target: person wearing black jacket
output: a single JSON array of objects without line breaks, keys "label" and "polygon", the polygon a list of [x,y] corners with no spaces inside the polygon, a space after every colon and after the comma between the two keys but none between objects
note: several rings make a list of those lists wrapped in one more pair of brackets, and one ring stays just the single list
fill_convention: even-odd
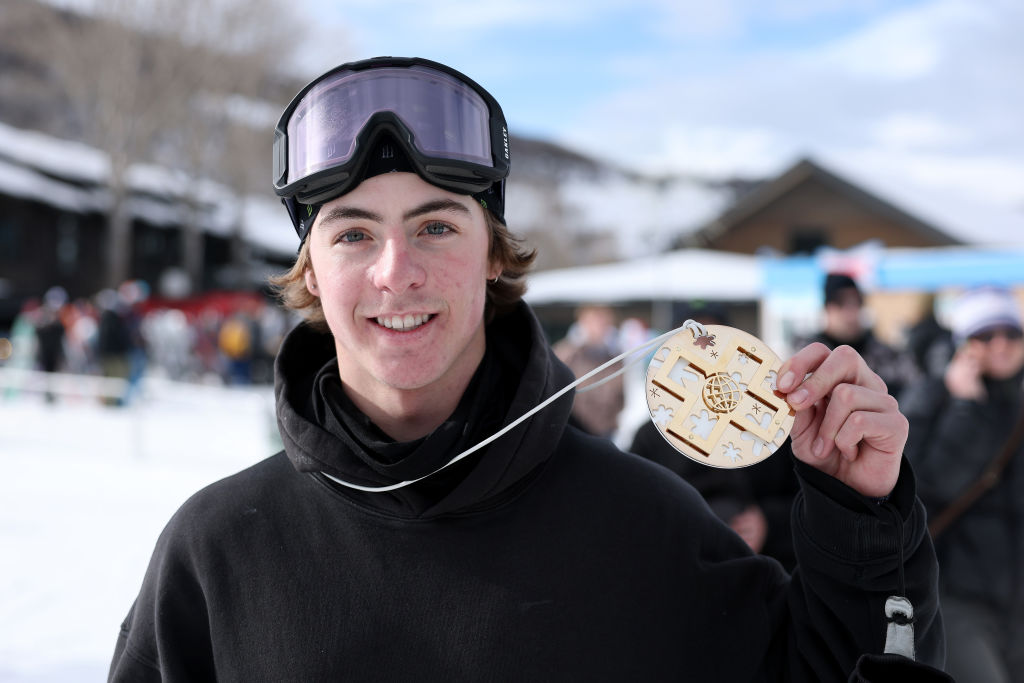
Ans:
[{"label": "person wearing black jacket", "polygon": [[794,499],[799,490],[799,484],[793,472],[792,455],[787,441],[775,455],[751,466],[733,470],[709,467],[685,457],[672,446],[653,422],[649,421],[637,428],[628,451],[666,467],[691,484],[703,497],[713,512],[741,537],[756,552],[776,559],[789,571],[796,565],[790,519]]},{"label": "person wearing black jacket", "polygon": [[[906,390],[899,401],[911,424],[906,452],[919,475],[921,496],[932,518],[940,516],[1009,445],[1016,424],[1024,418],[1024,328],[1019,304],[1009,291],[987,287],[967,291],[955,303],[951,320],[957,349],[943,376],[931,376]],[[942,604],[948,626],[948,669],[960,683],[1024,681],[1024,444],[1014,448],[999,480],[943,530],[935,542],[941,569]]]},{"label": "person wearing black jacket", "polygon": [[[118,636],[109,681],[431,681],[528,680],[843,681],[864,653],[881,653],[887,643],[886,598],[901,593],[913,603],[914,648],[922,662],[942,663],[942,629],[936,601],[936,565],[911,471],[900,458],[907,425],[882,383],[853,351],[811,346],[784,363],[779,386],[798,413],[791,439],[802,490],[794,505],[794,541],[799,564],[791,576],[775,561],[757,556],[715,516],[692,487],[668,471],[568,425],[573,396],[567,393],[518,423],[574,379],[552,352],[532,311],[520,298],[531,257],[506,230],[502,202],[507,159],[501,109],[478,85],[448,67],[419,59],[382,58],[347,64],[324,75],[296,97],[279,124],[275,178],[302,243],[294,268],[278,280],[285,300],[309,318],[287,336],[275,364],[275,392],[283,452],[202,490],[185,502],[161,534],[138,596]],[[468,130],[491,132],[484,149]]]},{"label": "person wearing black jacket", "polygon": [[917,378],[919,372],[913,357],[909,354],[891,347],[876,336],[872,328],[865,323],[864,295],[856,281],[847,273],[833,272],[827,274],[823,282],[824,314],[824,325],[821,331],[811,336],[797,341],[797,348],[814,343],[822,343],[831,350],[843,344],[849,346],[862,356],[870,369],[879,375],[886,384],[888,392],[897,398],[906,386]]}]

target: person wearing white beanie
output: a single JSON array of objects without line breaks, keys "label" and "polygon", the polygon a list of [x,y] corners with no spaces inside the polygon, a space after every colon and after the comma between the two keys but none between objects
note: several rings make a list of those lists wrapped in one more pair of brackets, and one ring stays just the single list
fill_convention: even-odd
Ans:
[{"label": "person wearing white beanie", "polygon": [[901,410],[911,423],[905,451],[917,474],[919,493],[932,520],[938,517],[976,481],[989,464],[1010,447],[1014,452],[995,484],[934,538],[940,565],[940,590],[947,632],[947,670],[958,683],[978,681],[1024,682],[1024,445],[1015,445],[1011,435],[1024,416],[1024,337],[1020,304],[1008,290],[986,287],[967,291],[955,302],[950,323],[957,349],[943,376],[927,378],[909,388],[900,398]]},{"label": "person wearing white beanie", "polygon": [[981,288],[967,291],[956,302],[951,320],[952,330],[958,349],[946,372],[945,383],[952,395],[967,399],[982,399],[987,392],[983,379],[1006,380],[1019,373],[1024,364],[1024,347],[1020,306],[1011,293],[1004,289],[992,288]]}]

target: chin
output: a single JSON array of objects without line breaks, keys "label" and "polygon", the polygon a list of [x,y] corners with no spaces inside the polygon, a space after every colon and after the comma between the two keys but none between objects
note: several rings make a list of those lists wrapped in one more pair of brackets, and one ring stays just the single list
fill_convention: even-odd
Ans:
[{"label": "chin", "polygon": [[988,372],[988,376],[997,381],[1005,380],[1013,378],[1021,369],[1020,367],[1012,368],[1003,367],[992,368],[991,366]]}]

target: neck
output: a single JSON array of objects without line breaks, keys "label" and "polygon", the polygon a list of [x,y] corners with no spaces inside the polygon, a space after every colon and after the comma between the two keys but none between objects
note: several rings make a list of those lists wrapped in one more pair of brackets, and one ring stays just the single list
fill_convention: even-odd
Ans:
[{"label": "neck", "polygon": [[839,344],[844,344],[849,345],[857,349],[863,344],[867,336],[867,330],[860,330],[850,334],[843,334],[833,330],[825,329],[825,335]]}]

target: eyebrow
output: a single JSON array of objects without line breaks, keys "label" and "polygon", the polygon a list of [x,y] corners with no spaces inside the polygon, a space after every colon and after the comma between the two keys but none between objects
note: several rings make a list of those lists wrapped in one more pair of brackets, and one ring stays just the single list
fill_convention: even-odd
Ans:
[{"label": "eyebrow", "polygon": [[[451,212],[469,215],[470,211],[465,205],[457,201],[445,198],[446,199],[431,200],[406,212],[403,216],[403,220],[409,220],[424,215],[436,212]],[[337,206],[329,210],[320,220],[321,227],[333,221],[351,219],[372,221],[378,223],[384,222],[384,218],[381,214],[361,208],[348,206]]]},{"label": "eyebrow", "polygon": [[324,215],[320,220],[320,227],[333,221],[351,219],[367,220],[380,223],[384,220],[382,216],[374,212],[355,207],[342,206],[333,208]]},{"label": "eyebrow", "polygon": [[470,211],[465,205],[457,201],[445,198],[436,200],[429,201],[405,213],[402,219],[409,220],[427,214],[437,212],[454,212],[469,215]]}]

